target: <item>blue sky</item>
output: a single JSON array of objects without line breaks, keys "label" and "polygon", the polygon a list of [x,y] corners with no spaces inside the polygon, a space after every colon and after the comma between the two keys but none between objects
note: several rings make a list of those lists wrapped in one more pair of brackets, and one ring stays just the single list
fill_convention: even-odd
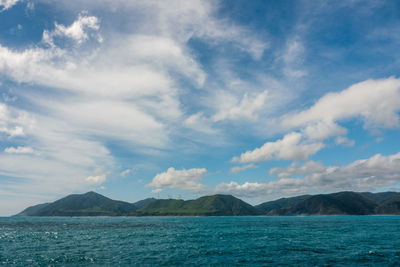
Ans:
[{"label": "blue sky", "polygon": [[346,190],[369,191],[399,190],[400,172],[399,112],[400,108],[400,5],[398,1],[116,1],[100,0],[94,1],[0,0],[0,215],[11,215],[27,206],[53,200],[71,193],[81,193],[92,190],[113,198],[132,202],[148,197],[178,197],[186,199],[217,193],[232,194],[254,204],[285,196]]}]

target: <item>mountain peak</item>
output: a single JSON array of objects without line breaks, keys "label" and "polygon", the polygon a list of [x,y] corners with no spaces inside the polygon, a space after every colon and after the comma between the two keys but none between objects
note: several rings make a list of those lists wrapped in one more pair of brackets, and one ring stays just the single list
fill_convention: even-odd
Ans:
[{"label": "mountain peak", "polygon": [[133,212],[137,209],[135,205],[126,202],[113,200],[95,192],[91,191],[83,194],[72,194],[47,205],[31,214],[33,216],[112,216],[125,215]]}]

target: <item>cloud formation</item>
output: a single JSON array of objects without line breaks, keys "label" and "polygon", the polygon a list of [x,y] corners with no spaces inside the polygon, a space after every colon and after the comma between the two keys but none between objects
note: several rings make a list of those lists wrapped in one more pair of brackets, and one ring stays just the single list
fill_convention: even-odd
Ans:
[{"label": "cloud formation", "polygon": [[[214,122],[225,120],[227,119],[232,120],[244,119],[249,120],[257,120],[257,112],[264,106],[266,101],[268,97],[268,92],[266,91],[261,92],[261,93],[250,96],[246,92],[240,101],[236,99],[230,95],[221,95],[220,97],[224,99],[221,101],[222,107],[221,105],[220,109],[212,118]],[[228,99],[232,97],[234,99]]]},{"label": "cloud formation", "polygon": [[4,152],[8,153],[25,154],[29,154],[34,153],[34,150],[30,147],[18,146],[17,148],[13,147],[11,147],[5,148]]},{"label": "cloud formation", "polygon": [[[297,113],[289,114],[283,117],[282,125],[287,128],[306,126],[311,123],[323,123],[331,125],[336,121],[358,117],[362,117],[366,128],[378,126],[391,128],[400,126],[399,116],[398,113],[400,109],[400,79],[391,77],[386,79],[368,80],[353,85],[343,91],[332,93],[328,93],[321,98],[311,107]],[[335,126],[332,131],[337,131]]]},{"label": "cloud formation", "polygon": [[0,103],[0,134],[2,133],[11,138],[16,137],[20,137],[25,135],[25,128],[30,129],[34,122],[34,118],[27,112],[18,109],[10,108],[7,104]]},{"label": "cloud formation", "polygon": [[186,169],[180,170],[176,170],[171,167],[165,172],[157,174],[153,179],[147,186],[151,187],[164,188],[174,188],[193,191],[197,192],[204,189],[204,185],[200,184],[199,182],[207,171],[203,168],[196,168],[185,170]]},{"label": "cloud formation", "polygon": [[[239,196],[253,198],[269,196],[271,198],[279,196],[292,196],[302,194],[320,192],[328,192],[346,190],[363,191],[367,191],[387,186],[391,186],[400,182],[400,175],[399,171],[400,165],[400,153],[386,156],[377,154],[367,159],[358,160],[343,166],[331,166],[327,167],[318,162],[310,161],[299,167],[292,165],[287,168],[277,168],[271,169],[270,174],[277,175],[278,180],[263,183],[253,182],[248,182],[241,184],[234,182],[217,184],[216,188],[216,192],[232,194]],[[299,175],[304,177],[295,177]]]},{"label": "cloud formation", "polygon": [[287,160],[303,160],[314,154],[324,147],[323,143],[318,142],[314,143],[307,143],[302,140],[302,133],[293,132],[288,134],[287,134],[281,139],[274,142],[266,142],[262,147],[254,149],[255,150],[245,152],[238,157],[233,157],[232,162],[244,163],[255,162],[260,162],[265,161],[282,159]]},{"label": "cloud formation", "polygon": [[257,168],[259,167],[252,163],[250,164],[249,164],[241,166],[236,166],[231,168],[230,171],[232,173],[236,173],[249,169]]},{"label": "cloud formation", "polygon": [[[55,38],[66,37],[71,39],[75,41],[79,45],[85,41],[89,38],[88,33],[91,30],[96,32],[100,29],[98,17],[92,16],[87,16],[81,13],[78,17],[78,19],[73,22],[70,26],[65,26],[61,24],[55,23],[55,28],[53,31],[45,30],[43,32],[42,41],[47,44],[51,46],[55,46]],[[96,34],[97,39],[100,43],[103,40],[99,34]]]},{"label": "cloud formation", "polygon": [[0,13],[10,8],[16,4],[20,1],[22,0],[0,0]]},{"label": "cloud formation", "polygon": [[396,128],[400,126],[400,121],[398,113],[400,110],[400,79],[391,77],[385,79],[369,80],[355,84],[342,91],[334,93],[329,93],[320,98],[314,105],[307,109],[297,112],[293,112],[283,116],[281,124],[283,130],[290,130],[297,129],[301,132],[292,132],[285,135],[282,139],[272,142],[266,142],[262,147],[242,153],[239,157],[234,157],[231,162],[237,162],[244,163],[266,161],[279,159],[292,160],[303,160],[308,158],[326,146],[321,142],[328,138],[335,137],[335,144],[351,147],[355,144],[355,140],[350,140],[346,137],[348,130],[338,124],[338,121],[360,117],[364,119],[364,128],[374,128],[378,127],[391,128]]},{"label": "cloud formation", "polygon": [[[111,10],[109,0],[80,2],[72,0],[58,3],[52,10],[60,9],[62,14],[56,22],[46,17],[46,23],[34,26],[51,25],[42,29],[41,40],[26,40],[28,44],[23,43],[17,48],[5,42],[0,44],[0,71],[5,80],[15,88],[10,96],[15,100],[0,104],[0,138],[7,141],[7,152],[0,153],[0,175],[10,177],[12,184],[0,179],[0,187],[23,195],[27,192],[38,192],[31,198],[61,194],[67,191],[81,190],[105,181],[105,175],[93,175],[93,171],[99,166],[118,175],[116,164],[118,160],[108,146],[122,145],[128,153],[145,157],[149,154],[158,154],[163,150],[172,146],[171,136],[190,140],[195,135],[185,129],[204,135],[217,133],[212,126],[211,115],[192,117],[198,111],[190,109],[194,101],[187,97],[189,89],[203,89],[208,78],[207,72],[189,42],[200,41],[216,50],[226,47],[255,60],[260,59],[268,45],[252,31],[217,14],[215,4],[207,1],[173,1],[168,3],[155,1],[113,1]],[[2,0],[3,11],[18,2]],[[21,144],[33,148],[35,153],[28,153],[28,148],[17,148]],[[194,191],[203,187],[199,185],[187,183]],[[45,7],[37,5],[35,9],[50,8],[51,4]],[[253,94],[248,94],[248,100],[253,102]],[[29,1],[27,8],[34,7]],[[116,19],[124,22],[115,24]]]},{"label": "cloud formation", "polygon": [[100,174],[102,175],[88,176],[85,180],[85,182],[91,185],[99,185],[105,182],[106,180],[106,175],[104,174]]},{"label": "cloud formation", "polygon": [[130,174],[132,170],[131,169],[127,169],[121,172],[120,173],[119,175],[123,177],[125,177],[129,174]]}]

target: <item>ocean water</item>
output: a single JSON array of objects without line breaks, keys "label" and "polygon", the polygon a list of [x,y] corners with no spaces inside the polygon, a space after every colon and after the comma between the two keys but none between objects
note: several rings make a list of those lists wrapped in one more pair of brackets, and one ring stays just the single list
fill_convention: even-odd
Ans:
[{"label": "ocean water", "polygon": [[62,265],[79,266],[101,265],[106,266],[275,266],[284,265],[307,266],[400,266],[400,216],[322,216],[320,217],[103,217],[99,218],[87,217],[65,218],[57,217],[16,217],[0,218],[0,265],[29,266],[58,266]]}]

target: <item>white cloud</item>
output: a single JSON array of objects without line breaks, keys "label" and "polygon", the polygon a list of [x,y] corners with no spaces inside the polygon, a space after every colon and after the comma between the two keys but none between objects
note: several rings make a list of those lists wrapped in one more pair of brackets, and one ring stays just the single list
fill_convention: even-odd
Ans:
[{"label": "white cloud", "polygon": [[5,148],[4,152],[8,153],[23,154],[30,154],[34,153],[34,150],[30,147],[18,146],[17,148],[13,147],[11,147]]},{"label": "white cloud", "polygon": [[[236,35],[227,36],[218,23],[218,32],[208,32],[195,28],[205,26],[192,21],[190,15],[181,21],[176,12],[190,13],[194,12],[205,21],[214,20],[210,9],[203,11],[187,4],[183,10],[158,8],[154,17],[150,14],[155,10],[139,9],[148,15],[134,19],[138,24],[134,32],[113,33],[111,37],[101,30],[98,18],[81,13],[76,20],[69,25],[55,24],[55,29],[43,32],[43,43],[16,50],[0,44],[0,71],[3,76],[23,85],[27,84],[41,90],[30,90],[16,89],[14,93],[20,100],[9,104],[18,106],[20,101],[29,102],[25,109],[0,104],[0,133],[8,138],[15,137],[22,138],[24,143],[36,148],[34,153],[29,154],[3,153],[0,157],[0,175],[13,177],[13,186],[1,182],[0,187],[23,195],[27,192],[39,192],[43,194],[63,194],[67,191],[83,190],[90,183],[99,183],[104,175],[92,175],[92,169],[101,166],[108,170],[114,168],[115,160],[106,146],[107,142],[116,140],[124,142],[125,148],[140,153],[157,150],[169,145],[169,134],[177,129],[186,118],[179,94],[185,91],[178,84],[182,77],[197,87],[202,87],[206,76],[186,43],[190,38],[204,38],[215,44],[229,42],[254,56],[261,56],[263,49],[259,41],[247,40],[252,46],[246,47],[242,38]],[[63,40],[71,40],[78,45],[86,42],[89,46],[80,46],[78,50],[65,45]],[[225,22],[233,35],[236,30],[251,35],[248,31]],[[105,40],[99,44],[99,31]],[[35,111],[28,111],[31,106],[35,107]],[[123,5],[134,5],[125,1]],[[191,185],[198,189],[203,186]],[[53,45],[42,46],[46,42]],[[177,34],[178,30],[186,32]],[[171,23],[177,19],[179,23]],[[94,38],[96,42],[88,42]]]},{"label": "white cloud", "polygon": [[[99,142],[94,141],[85,134],[77,134],[76,129],[71,128],[71,125],[51,117],[32,114],[13,107],[2,105],[2,110],[7,112],[0,112],[1,116],[0,123],[15,123],[24,130],[24,136],[18,137],[24,139],[24,143],[34,144],[35,150],[28,147],[10,147],[5,151],[6,153],[0,154],[0,176],[12,177],[11,182],[0,181],[0,187],[10,192],[17,194],[25,195],[28,192],[34,192],[37,194],[53,195],[65,194],[66,191],[70,192],[87,188],[87,182],[84,178],[90,176],[93,167],[101,166],[105,168],[112,168],[114,161],[107,148]],[[92,178],[87,181],[94,181]]]},{"label": "white cloud", "polygon": [[335,143],[341,145],[349,147],[351,147],[355,145],[355,141],[353,140],[351,140],[346,137],[342,136],[339,136],[335,138]]},{"label": "white cloud", "polygon": [[[159,17],[159,29],[161,34],[172,35],[176,38],[187,41],[191,38],[200,38],[205,39],[211,43],[231,43],[239,49],[248,53],[256,59],[260,59],[264,51],[268,46],[268,44],[259,39],[256,34],[243,27],[237,25],[226,19],[220,19],[215,16],[215,2],[211,1],[192,1],[190,2],[177,0],[168,2],[143,2],[138,4],[145,8],[151,8]],[[138,3],[133,4],[137,5]]]},{"label": "white cloud", "polygon": [[323,140],[332,136],[345,135],[347,134],[347,129],[344,128],[340,126],[332,121],[317,121],[319,122],[314,122],[307,125],[302,131],[307,138],[311,140]]},{"label": "white cloud", "polygon": [[117,0],[110,2],[109,0],[89,1],[85,2],[74,0],[59,3],[65,8],[69,8],[73,10],[99,8],[108,9],[116,13],[129,10],[129,14],[136,19],[128,21],[126,26],[137,29],[140,32],[145,32],[153,35],[164,36],[174,39],[181,43],[185,43],[192,38],[198,38],[204,40],[209,44],[217,46],[221,44],[231,44],[239,50],[249,53],[253,58],[258,59],[262,57],[264,50],[268,48],[268,43],[260,38],[257,34],[242,26],[234,23],[230,20],[225,18],[219,18],[217,13],[218,5],[215,1],[194,0],[189,2],[180,0],[164,1],[131,1]]},{"label": "white cloud", "polygon": [[273,160],[278,159],[293,160],[297,160],[306,159],[310,156],[314,154],[324,147],[323,143],[318,142],[314,143],[305,143],[302,139],[302,134],[295,132],[287,134],[281,139],[274,142],[266,142],[262,147],[254,149],[255,150],[245,152],[238,157],[234,157],[231,162],[238,162],[242,163],[257,162]]},{"label": "white cloud", "polygon": [[210,119],[204,116],[203,112],[198,112],[188,117],[182,124],[191,129],[208,134],[216,134],[216,129],[212,128],[211,121]]},{"label": "white cloud", "polygon": [[231,168],[230,171],[231,173],[235,173],[240,172],[245,170],[254,168],[258,168],[258,166],[256,166],[256,165],[252,163],[253,164],[249,164],[241,166],[236,166]]},{"label": "white cloud", "polygon": [[363,117],[366,127],[373,127],[378,126],[391,128],[400,126],[398,112],[400,109],[400,79],[390,78],[364,81],[353,85],[343,91],[335,93],[329,93],[322,97],[310,108],[300,112],[284,116],[282,124],[287,128],[306,126],[311,123],[327,122],[332,123],[332,122],[350,118]]},{"label": "white cloud", "polygon": [[127,169],[123,171],[119,174],[119,175],[123,177],[125,177],[129,174],[130,174],[132,170],[131,169]]},{"label": "white cloud", "polygon": [[91,185],[99,185],[105,182],[106,178],[106,175],[105,174],[101,174],[101,175],[92,176],[88,176],[85,180],[85,182]]},{"label": "white cloud", "polygon": [[[384,156],[377,154],[367,159],[358,160],[347,165],[326,167],[317,162],[306,162],[303,166],[297,167],[293,165],[287,168],[279,168],[271,169],[271,174],[276,174],[279,178],[278,180],[263,183],[253,182],[247,182],[243,184],[239,184],[235,182],[217,184],[216,191],[222,193],[227,193],[247,197],[262,197],[291,196],[301,194],[320,192],[327,192],[345,190],[364,191],[373,190],[382,187],[392,186],[400,182],[400,175],[399,171],[400,165],[400,153]],[[304,175],[304,178],[292,177],[297,175]]]},{"label": "white cloud", "polygon": [[[193,59],[188,50],[185,46],[170,38],[161,36],[149,35],[135,35],[129,37],[123,41],[130,43],[122,48],[130,55],[134,55],[136,59],[142,61],[150,63],[154,66],[161,68],[167,66],[178,70],[191,79],[197,86],[201,87],[205,81],[206,75],[197,62]],[[126,60],[125,54],[118,54],[122,57],[121,60]]]},{"label": "white cloud", "polygon": [[[200,1],[173,1],[168,3],[161,1],[78,1],[62,1],[50,9],[54,10],[71,8],[67,14],[79,14],[71,24],[54,23],[54,27],[44,30],[40,42],[24,47],[15,48],[0,44],[0,72],[5,79],[18,85],[12,93],[19,98],[8,105],[0,104],[0,139],[7,140],[17,137],[24,145],[36,148],[33,154],[0,153],[0,175],[10,177],[12,185],[0,180],[0,187],[22,196],[29,192],[36,192],[40,196],[59,196],[67,191],[75,191],[88,188],[88,182],[100,181],[102,176],[92,173],[92,169],[100,166],[107,170],[115,171],[115,159],[107,145],[116,141],[121,142],[125,149],[138,154],[151,151],[156,153],[172,145],[170,136],[174,134],[192,140],[183,134],[192,135],[190,131],[180,131],[186,127],[203,134],[205,129],[210,133],[215,133],[211,118],[202,114],[213,114],[214,110],[192,117],[192,100],[187,101],[188,86],[200,89],[198,94],[208,93],[204,87],[209,77],[188,42],[200,39],[213,49],[228,49],[238,50],[258,60],[268,46],[261,36],[225,18],[220,18],[214,2]],[[246,102],[238,99],[238,103],[256,104],[257,94],[248,93]],[[122,14],[130,15],[121,19],[124,28],[109,22]],[[97,17],[89,15],[93,9],[102,16]],[[15,1],[2,1],[11,7]],[[247,117],[257,117],[257,110]],[[28,1],[28,8],[33,8],[33,2]],[[201,185],[192,184],[192,188],[201,188]],[[24,90],[28,86],[33,90]]]},{"label": "white cloud", "polygon": [[0,134],[2,133],[6,134],[9,138],[16,137],[20,137],[25,135],[25,131],[31,128],[34,122],[34,119],[27,112],[12,108],[5,104],[0,103]]},{"label": "white cloud", "polygon": [[161,188],[176,188],[185,190],[198,191],[205,189],[203,185],[199,183],[203,176],[207,171],[203,168],[196,168],[185,170],[186,169],[180,170],[176,170],[171,167],[165,172],[157,174],[153,179],[151,183],[146,186]]},{"label": "white cloud", "polygon": [[317,171],[321,171],[325,170],[325,166],[322,163],[313,161],[308,161],[299,167],[297,162],[292,163],[289,167],[279,168],[274,168],[270,169],[269,174],[271,175],[275,175],[275,174],[280,178],[288,178],[292,176],[308,174],[308,173],[312,173]]},{"label": "white cloud", "polygon": [[221,103],[223,103],[219,111],[212,117],[213,121],[220,121],[228,119],[233,120],[243,119],[252,120],[257,120],[257,112],[264,106],[268,96],[268,91],[263,91],[263,92],[249,96],[246,92],[240,101],[232,96],[228,96],[227,98],[226,93],[220,96],[224,99]]},{"label": "white cloud", "polygon": [[0,0],[0,12],[4,11],[10,8],[22,0]]},{"label": "white cloud", "polygon": [[[320,98],[314,105],[309,108],[302,111],[291,113],[281,117],[281,126],[283,131],[292,130],[296,129],[301,133],[293,134],[288,134],[281,140],[266,143],[263,147],[242,154],[240,158],[234,158],[234,161],[241,162],[248,162],[275,159],[306,159],[309,155],[313,154],[325,146],[320,142],[328,138],[335,137],[335,142],[337,145],[350,146],[354,146],[355,141],[349,139],[345,136],[348,131],[337,123],[341,121],[356,118],[362,118],[364,121],[364,127],[374,131],[378,127],[393,128],[400,127],[400,121],[398,113],[400,110],[400,79],[391,77],[386,79],[368,80],[355,84],[342,91],[333,93],[329,93]],[[285,144],[284,139],[288,141],[292,141],[291,146],[298,146],[291,151],[299,156],[279,156],[279,151]]]},{"label": "white cloud", "polygon": [[[60,37],[67,37],[73,40],[78,44],[80,44],[85,41],[89,38],[88,33],[89,30],[98,31],[100,27],[98,18],[94,16],[88,16],[83,13],[81,13],[76,21],[74,21],[71,25],[67,27],[61,24],[55,23],[55,29],[52,31],[45,30],[43,33],[42,40],[45,43],[51,46],[55,46],[55,38]],[[96,34],[97,41],[98,39],[101,43],[102,39],[100,35]]]},{"label": "white cloud", "polygon": [[305,50],[303,43],[300,41],[299,37],[295,37],[295,38],[288,40],[284,53],[282,57],[284,64],[283,71],[285,75],[291,78],[300,78],[307,75],[306,71],[302,69],[303,62],[304,58]]},{"label": "white cloud", "polygon": [[23,136],[25,135],[24,132],[23,128],[19,126],[15,126],[14,128],[0,128],[0,132],[6,133],[7,134],[11,137],[19,136]]}]

